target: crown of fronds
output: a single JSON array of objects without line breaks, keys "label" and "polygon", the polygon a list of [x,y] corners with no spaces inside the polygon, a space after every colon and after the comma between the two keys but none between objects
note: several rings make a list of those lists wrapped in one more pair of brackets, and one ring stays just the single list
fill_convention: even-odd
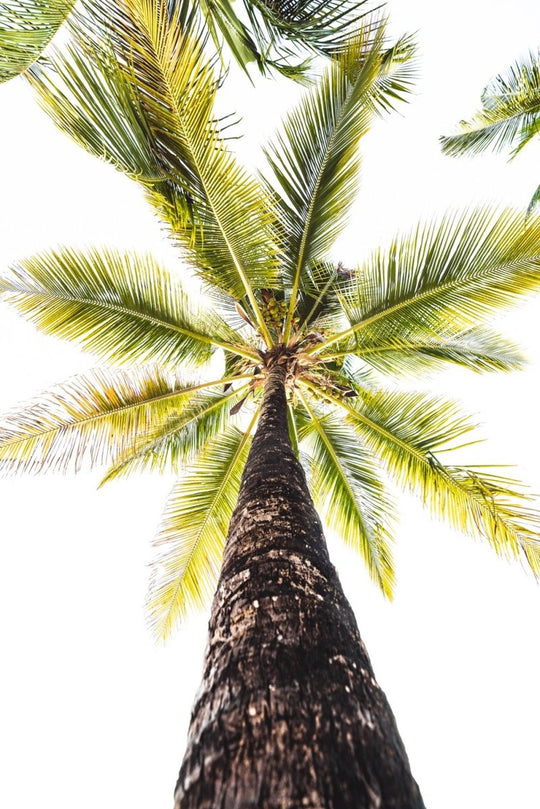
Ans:
[{"label": "crown of fronds", "polygon": [[[463,447],[473,439],[474,424],[450,401],[385,385],[384,376],[412,375],[452,363],[477,371],[514,369],[521,364],[519,350],[488,327],[494,315],[540,285],[540,220],[507,211],[476,210],[419,226],[350,268],[333,260],[332,249],[358,188],[359,144],[374,122],[409,95],[414,77],[414,44],[406,37],[389,46],[382,21],[364,25],[287,118],[267,149],[268,167],[264,181],[247,173],[228,148],[226,128],[213,112],[218,80],[203,48],[197,22],[182,15],[180,6],[160,0],[119,0],[108,17],[105,0],[95,0],[71,22],[71,41],[30,72],[40,102],[59,127],[93,154],[111,163],[141,185],[202,287],[186,280],[186,267],[170,272],[149,256],[107,249],[80,251],[63,247],[15,263],[0,281],[1,296],[47,334],[75,341],[113,366],[68,381],[6,417],[0,427],[0,463],[5,472],[77,469],[84,463],[107,465],[104,480],[149,469],[180,472],[156,539],[158,554],[152,574],[149,601],[152,626],[163,637],[187,611],[204,603],[212,590],[264,391],[264,359],[279,344],[289,353],[289,425],[292,444],[305,467],[315,503],[329,526],[361,554],[374,581],[388,597],[394,587],[390,479],[419,495],[431,510],[461,530],[488,541],[499,555],[524,558],[540,575],[538,517],[517,485],[488,471],[460,464]],[[295,5],[280,4],[281,11],[294,14]]]}]

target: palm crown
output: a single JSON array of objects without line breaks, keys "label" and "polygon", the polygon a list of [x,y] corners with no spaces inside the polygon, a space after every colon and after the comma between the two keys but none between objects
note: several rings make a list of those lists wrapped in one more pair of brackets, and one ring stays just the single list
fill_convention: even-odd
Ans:
[{"label": "palm crown", "polygon": [[453,363],[478,371],[515,369],[520,363],[519,351],[484,325],[493,313],[539,285],[540,221],[509,212],[476,211],[420,226],[350,270],[331,260],[331,249],[358,188],[358,143],[375,118],[408,94],[413,78],[413,44],[406,37],[389,48],[381,21],[365,25],[286,120],[267,150],[267,179],[250,177],[229,150],[213,106],[218,83],[199,31],[164,0],[120,0],[111,20],[106,0],[93,0],[91,14],[79,16],[71,26],[71,43],[31,72],[43,108],[80,144],[139,182],[203,285],[198,302],[178,271],[170,272],[150,256],[105,249],[83,252],[65,247],[25,259],[12,266],[0,283],[4,299],[47,333],[75,341],[113,366],[71,379],[4,419],[0,436],[0,462],[6,471],[78,468],[84,462],[108,464],[105,480],[148,468],[184,470],[170,496],[156,541],[158,552],[150,587],[150,616],[156,632],[163,636],[188,609],[202,604],[211,592],[259,410],[266,372],[275,362],[288,364],[290,439],[306,469],[314,502],[329,525],[362,554],[372,577],[389,597],[393,587],[391,503],[385,476],[420,495],[428,506],[456,527],[487,539],[498,553],[524,559],[540,575],[537,517],[513,483],[480,469],[442,463],[439,454],[463,442],[473,426],[452,401],[383,385],[383,377]]}]

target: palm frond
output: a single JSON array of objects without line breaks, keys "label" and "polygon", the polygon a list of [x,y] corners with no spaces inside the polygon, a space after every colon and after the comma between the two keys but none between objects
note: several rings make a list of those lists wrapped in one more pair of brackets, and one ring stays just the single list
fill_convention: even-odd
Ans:
[{"label": "palm frond", "polygon": [[71,12],[75,0],[4,0],[0,6],[0,82],[6,81],[22,73],[29,68],[41,54]]},{"label": "palm frond", "polygon": [[511,156],[515,156],[532,138],[540,132],[540,51],[535,53],[531,52],[523,59],[514,63],[505,74],[498,75],[484,90],[481,97],[482,107],[469,121],[462,121],[459,126],[459,131],[454,135],[441,138],[442,149],[444,153],[455,156],[465,154],[476,154],[490,149],[497,152],[512,149]]},{"label": "palm frond", "polygon": [[537,206],[540,201],[540,184],[535,190],[534,194],[532,196],[527,208],[527,216],[531,215]]},{"label": "palm frond", "polygon": [[[142,162],[143,180],[148,196],[171,227],[176,238],[192,256],[201,276],[238,299],[246,297],[263,336],[269,338],[253,290],[277,283],[277,266],[274,256],[271,202],[259,183],[239,165],[227,146],[213,108],[218,81],[204,50],[204,38],[199,27],[166,0],[120,0],[112,5],[106,0],[89,0],[72,27],[75,45],[68,54],[68,64],[60,53],[52,58],[52,67],[46,65],[32,73],[44,106],[61,127],[67,118],[69,132],[75,130],[80,141],[90,133],[90,149],[95,153],[99,142],[132,169]],[[99,72],[100,58],[91,76],[86,65],[88,48],[100,49],[102,40],[108,41],[119,68],[102,77]],[[120,121],[119,132],[112,129],[119,116],[104,122],[102,109],[111,104],[110,89],[115,82],[114,101],[127,100],[128,125]],[[133,155],[126,155],[126,129],[134,131]],[[154,162],[159,165],[154,188],[148,180]],[[144,138],[150,141],[152,160],[148,161]],[[69,93],[64,87],[69,81]]]},{"label": "palm frond", "polygon": [[186,408],[190,409],[192,398],[203,388],[222,387],[225,380],[188,384],[183,384],[153,368],[141,368],[128,371],[100,369],[75,377],[48,391],[26,406],[7,415],[0,423],[0,469],[7,473],[79,470],[83,465],[94,466],[113,461],[117,457],[137,450],[146,435],[154,435],[161,425],[167,425]]},{"label": "palm frond", "polygon": [[365,14],[366,0],[329,1],[315,0],[243,0],[244,13],[239,15],[230,0],[205,1],[198,4],[218,51],[223,51],[222,43],[226,43],[239,66],[246,71],[249,64],[255,62],[263,75],[275,70],[282,74],[300,81],[309,79],[308,72],[311,65],[310,56],[314,53],[333,56],[344,48]]},{"label": "palm frond", "polygon": [[[162,472],[178,472],[201,452],[206,444],[225,429],[230,419],[230,410],[246,393],[250,386],[245,384],[226,393],[222,391],[201,390],[185,401],[184,405],[166,419],[157,420],[154,428],[140,435],[129,449],[118,453],[100,485],[116,478],[147,470]],[[238,379],[229,377],[229,384]]]},{"label": "palm frond", "polygon": [[21,260],[0,279],[0,292],[5,300],[46,333],[76,342],[106,360],[116,363],[130,363],[159,362],[170,367],[176,367],[181,363],[201,364],[209,360],[215,347],[219,347],[256,357],[252,349],[215,313],[192,304],[194,299],[170,273],[151,256],[109,249],[81,251],[68,248],[61,248]]},{"label": "palm frond", "polygon": [[409,37],[399,41],[393,49],[385,50],[383,25],[375,29],[365,26],[339,58],[331,64],[322,79],[304,98],[300,105],[286,118],[281,131],[265,153],[279,190],[279,207],[285,239],[284,251],[285,273],[292,285],[290,309],[285,330],[285,340],[288,336],[302,277],[309,265],[327,258],[328,251],[346,223],[346,215],[356,195],[359,170],[358,142],[368,130],[375,114],[391,108],[396,101],[405,98],[411,86],[414,71],[409,62],[415,49]]},{"label": "palm frond", "polygon": [[540,217],[532,216],[526,219],[522,213],[510,211],[494,212],[490,209],[479,209],[470,213],[447,215],[438,221],[419,225],[411,235],[394,238],[388,249],[376,251],[355,274],[349,286],[341,291],[344,308],[351,324],[349,328],[335,334],[309,352],[322,351],[335,344],[345,350],[356,340],[357,353],[361,354],[363,345],[369,347],[399,339],[449,338],[489,320],[496,313],[523,300],[526,295],[540,288]]},{"label": "palm frond", "polygon": [[338,406],[363,443],[379,458],[399,485],[418,494],[434,515],[446,521],[453,527],[474,537],[485,539],[498,554],[510,558],[525,557],[536,576],[540,574],[540,515],[529,507],[530,498],[518,489],[515,482],[475,468],[443,464],[435,454],[457,449],[456,441],[468,436],[473,426],[453,402],[416,393],[392,391],[363,392],[358,404],[352,404],[327,392],[322,393],[323,399]]},{"label": "palm frond", "polygon": [[191,465],[190,470],[178,482],[172,490],[155,543],[160,552],[155,562],[149,590],[148,605],[151,626],[157,636],[164,639],[169,635],[175,624],[191,610],[204,606],[214,590],[231,515],[236,504],[242,472],[246,462],[251,440],[250,433],[258,414],[256,413],[245,433],[233,427],[215,438]]},{"label": "palm frond", "polygon": [[361,554],[372,578],[387,597],[392,597],[395,578],[390,543],[391,535],[387,527],[393,510],[372,456],[359,442],[354,430],[337,417],[335,413],[317,413],[318,408],[300,393],[300,397],[308,415],[299,434],[302,445],[307,444],[311,463],[310,487],[315,506],[330,529],[335,530],[345,542]]},{"label": "palm frond", "polygon": [[288,75],[293,71],[293,77],[297,72],[302,76],[302,65],[295,64],[300,54],[307,49],[323,55],[334,56],[345,48],[359,26],[361,18],[367,14],[363,8],[366,4],[364,0],[326,0],[251,0],[243,0],[255,39],[261,52],[267,54],[261,66],[263,70],[265,62]]},{"label": "palm frond", "polygon": [[367,341],[351,339],[348,343],[349,349],[345,348],[341,351],[330,350],[328,355],[322,354],[321,358],[328,360],[354,355],[383,373],[415,376],[421,373],[435,371],[451,363],[476,372],[497,371],[505,372],[519,369],[523,366],[524,358],[519,348],[510,341],[486,327],[469,328],[448,337],[441,335],[427,335],[417,337],[413,334],[391,337],[385,341],[381,339],[372,345]]},{"label": "palm frond", "polygon": [[86,40],[73,22],[69,27],[72,37],[60,48],[51,48],[46,59],[38,61],[27,74],[39,104],[59,129],[92,155],[109,163],[132,179],[139,182],[150,191],[174,199],[174,187],[153,149],[153,137],[136,94],[121,69],[110,45],[105,41],[99,48]]}]

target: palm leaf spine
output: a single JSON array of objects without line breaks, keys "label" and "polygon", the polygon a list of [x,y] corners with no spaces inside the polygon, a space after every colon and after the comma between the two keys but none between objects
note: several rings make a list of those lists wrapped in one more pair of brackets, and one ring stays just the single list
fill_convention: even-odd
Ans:
[{"label": "palm leaf spine", "polygon": [[[100,487],[110,480],[118,475],[124,468],[153,450],[168,437],[183,430],[202,415],[207,415],[211,412],[223,406],[225,402],[229,401],[244,392],[249,390],[250,386],[249,383],[235,389],[229,393],[224,395],[210,406],[204,409],[203,413],[196,411],[185,419],[180,425],[174,424],[167,430],[159,432],[156,436],[145,442],[133,452],[116,459],[112,466],[100,482]],[[252,378],[249,375],[224,378],[223,384],[229,384],[233,381],[245,378]],[[212,386],[208,385],[203,388],[205,389]]]}]

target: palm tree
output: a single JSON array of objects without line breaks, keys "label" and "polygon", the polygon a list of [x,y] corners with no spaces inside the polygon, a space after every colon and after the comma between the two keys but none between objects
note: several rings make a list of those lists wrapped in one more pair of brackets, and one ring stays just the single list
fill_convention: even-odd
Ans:
[{"label": "palm tree", "polygon": [[[490,149],[499,152],[510,149],[510,159],[514,158],[540,131],[540,51],[536,53],[529,52],[528,56],[514,63],[505,74],[498,75],[484,88],[481,98],[482,108],[468,121],[460,122],[458,133],[441,138],[443,152],[455,156],[480,153]],[[540,199],[540,184],[533,195],[528,208],[529,214]]]},{"label": "palm tree", "polygon": [[203,683],[194,708],[187,751],[175,791],[180,809],[251,806],[395,807],[421,809],[423,804],[387,701],[376,682],[353,615],[330,562],[318,514],[363,556],[373,580],[389,598],[393,588],[391,500],[387,478],[420,495],[427,507],[467,533],[484,538],[499,555],[524,559],[537,575],[540,571],[537,516],[512,481],[457,462],[460,443],[470,440],[473,425],[452,401],[384,384],[384,379],[452,363],[477,371],[510,370],[521,364],[518,350],[485,325],[493,314],[540,285],[540,220],[508,212],[474,211],[420,226],[352,269],[332,260],[332,247],[358,189],[358,144],[376,117],[405,97],[413,81],[412,44],[407,37],[388,47],[381,21],[364,27],[285,121],[267,152],[267,179],[252,178],[239,164],[225,141],[228,123],[213,112],[218,83],[197,28],[189,27],[164,0],[121,0],[111,20],[105,0],[95,0],[91,13],[72,24],[72,42],[30,73],[43,107],[72,138],[140,183],[202,286],[197,296],[180,271],[169,272],[150,256],[109,249],[85,251],[61,248],[20,260],[0,281],[3,298],[47,334],[75,341],[112,365],[67,381],[5,419],[0,435],[0,460],[5,472],[79,468],[85,463],[107,465],[106,480],[147,468],[183,471],[168,500],[156,541],[158,553],[150,583],[149,610],[155,634],[164,638],[188,611],[206,602],[219,578],[212,608]]}]

